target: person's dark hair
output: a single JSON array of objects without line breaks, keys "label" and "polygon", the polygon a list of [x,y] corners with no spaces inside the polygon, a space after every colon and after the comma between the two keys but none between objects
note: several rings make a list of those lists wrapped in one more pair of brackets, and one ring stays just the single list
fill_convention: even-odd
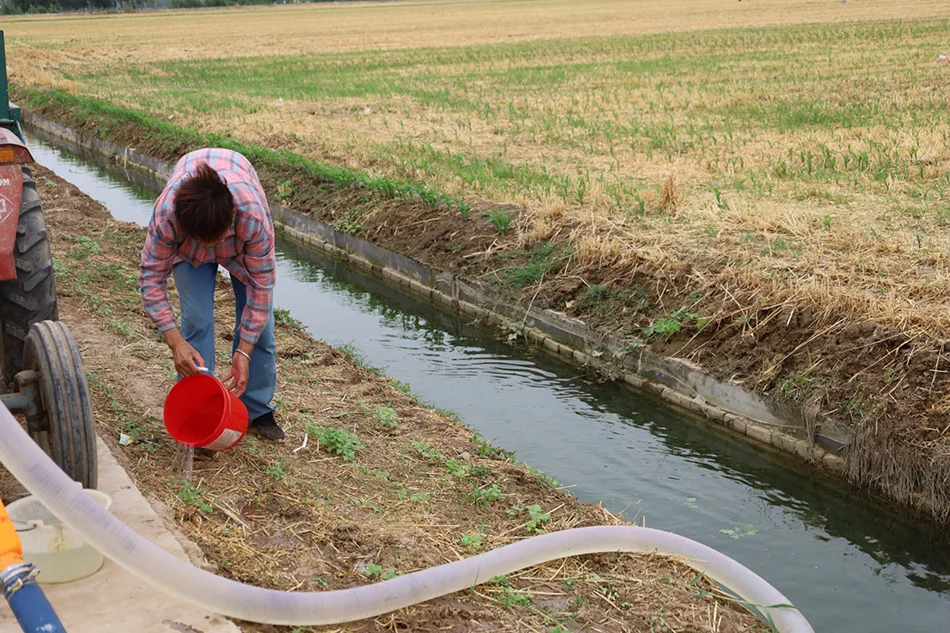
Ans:
[{"label": "person's dark hair", "polygon": [[215,170],[204,162],[200,162],[193,175],[182,181],[175,194],[174,203],[174,214],[180,229],[186,235],[201,242],[211,243],[224,236],[234,219],[234,202],[233,197],[226,183]]}]

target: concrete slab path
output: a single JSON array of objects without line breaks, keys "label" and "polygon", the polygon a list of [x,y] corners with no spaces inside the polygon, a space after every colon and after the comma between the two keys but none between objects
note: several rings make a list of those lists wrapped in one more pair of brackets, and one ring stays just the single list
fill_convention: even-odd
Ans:
[{"label": "concrete slab path", "polygon": [[[90,577],[70,583],[43,586],[44,591],[56,611],[68,633],[236,633],[241,630],[228,620],[182,601],[152,586],[106,559],[101,569]],[[188,560],[185,547],[165,525],[161,517],[136,487],[102,440],[97,438],[99,466],[99,489],[112,496],[112,513],[140,534],[181,559]],[[21,630],[4,600],[0,599],[0,632],[13,633]],[[197,546],[186,542],[190,549]]]}]

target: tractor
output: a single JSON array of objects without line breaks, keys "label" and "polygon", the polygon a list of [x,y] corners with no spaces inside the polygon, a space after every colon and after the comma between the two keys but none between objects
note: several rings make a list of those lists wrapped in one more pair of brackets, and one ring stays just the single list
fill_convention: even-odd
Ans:
[{"label": "tractor", "polygon": [[68,327],[59,321],[51,251],[41,202],[28,164],[34,162],[25,142],[20,109],[9,101],[3,31],[0,29],[0,377],[0,401],[11,413],[25,417],[27,431],[60,468],[85,488],[96,488],[97,481],[96,435],[85,372],[77,345]]}]

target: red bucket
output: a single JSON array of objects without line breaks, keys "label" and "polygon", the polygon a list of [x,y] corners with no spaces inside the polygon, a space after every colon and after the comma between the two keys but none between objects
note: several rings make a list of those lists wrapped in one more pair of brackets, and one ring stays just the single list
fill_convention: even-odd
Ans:
[{"label": "red bucket", "polygon": [[200,373],[179,380],[167,396],[163,410],[164,423],[169,434],[178,442],[189,447],[198,447],[217,451],[229,449],[239,443],[247,431],[248,415],[246,408],[239,398],[230,393],[219,379],[211,375]]}]

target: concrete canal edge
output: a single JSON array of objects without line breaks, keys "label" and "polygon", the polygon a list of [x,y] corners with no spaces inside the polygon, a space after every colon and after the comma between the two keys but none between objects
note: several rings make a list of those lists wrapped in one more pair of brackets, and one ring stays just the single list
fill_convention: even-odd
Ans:
[{"label": "concrete canal edge", "polygon": [[[512,300],[486,285],[443,272],[362,239],[336,230],[327,224],[278,205],[270,205],[276,231],[284,237],[346,261],[404,290],[456,311],[479,319],[517,336],[521,336],[544,350],[580,365],[602,369],[636,389],[658,396],[671,404],[703,416],[747,438],[752,443],[764,443],[836,474],[845,475],[847,450],[851,440],[851,430],[827,417],[811,415],[801,408],[751,392],[740,385],[714,377],[686,360],[656,354],[642,346],[630,350],[619,338],[590,328],[584,322],[550,310],[539,310]],[[23,115],[26,126],[82,153],[94,153],[123,169],[131,181],[147,185],[164,182],[172,171],[172,165],[127,147],[68,128],[25,110]]]}]

